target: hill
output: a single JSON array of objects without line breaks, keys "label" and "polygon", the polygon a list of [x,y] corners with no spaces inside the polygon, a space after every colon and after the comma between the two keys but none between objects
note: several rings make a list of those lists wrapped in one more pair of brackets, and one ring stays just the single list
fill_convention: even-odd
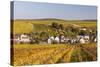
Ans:
[{"label": "hill", "polygon": [[49,29],[50,30],[54,30],[50,28],[52,27],[49,27],[53,24],[51,23],[56,23],[61,24],[65,27],[63,28],[71,26],[74,27],[79,27],[77,28],[82,27],[87,27],[92,28],[90,27],[95,28],[96,28],[96,24],[97,26],[96,21],[88,20],[83,21],[85,20],[66,20],[51,18],[47,18],[45,19],[21,19],[13,20],[12,24],[13,22],[13,29],[12,33],[16,34],[21,33],[29,33],[35,31],[33,32],[46,31]]}]

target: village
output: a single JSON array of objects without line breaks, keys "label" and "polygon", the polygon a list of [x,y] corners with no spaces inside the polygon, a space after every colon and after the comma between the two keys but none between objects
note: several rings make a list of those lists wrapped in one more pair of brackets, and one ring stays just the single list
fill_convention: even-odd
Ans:
[{"label": "village", "polygon": [[[95,33],[96,34],[92,34],[91,35],[92,31],[91,29],[90,34],[83,34],[83,33],[73,36],[60,35],[56,35],[52,36],[51,35],[47,35],[41,38],[42,37],[35,37],[38,35],[35,33],[25,33],[17,34],[13,35],[13,38],[11,39],[13,43],[18,44],[24,44],[22,43],[27,44],[84,44],[94,42],[96,43],[97,41],[97,34]],[[87,31],[87,28],[81,28],[82,31]]]}]

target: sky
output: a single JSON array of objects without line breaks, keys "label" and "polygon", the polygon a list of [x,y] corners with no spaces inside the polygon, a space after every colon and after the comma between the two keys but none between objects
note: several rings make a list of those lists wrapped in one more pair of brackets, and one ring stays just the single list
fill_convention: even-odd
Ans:
[{"label": "sky", "polygon": [[65,4],[61,4],[47,3],[32,2],[18,1],[14,1],[14,9],[13,14],[14,12],[13,16],[14,14],[13,18],[16,19],[38,19],[53,18],[59,19],[70,20],[83,20],[87,19],[85,20],[90,19],[97,19],[97,7],[95,6],[78,5]]}]

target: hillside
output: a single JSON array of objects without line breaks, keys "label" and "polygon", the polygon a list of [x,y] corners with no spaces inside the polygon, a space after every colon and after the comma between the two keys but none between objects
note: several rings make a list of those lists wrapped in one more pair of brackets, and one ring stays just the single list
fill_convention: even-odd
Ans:
[{"label": "hillside", "polygon": [[90,21],[86,20],[88,21],[84,20],[86,21],[78,20],[67,20],[57,19],[49,18],[47,19],[33,19],[35,20],[29,19],[31,20],[27,19],[19,19],[21,20],[17,19],[19,20],[15,20],[11,23],[13,23],[13,32],[14,34],[23,33],[29,33],[34,31],[35,32],[44,31],[48,31],[48,29],[51,30],[51,28],[49,26],[54,22],[60,24],[61,24],[65,27],[64,28],[69,26],[76,27],[87,27],[92,28],[90,27],[94,28],[92,27],[96,28],[96,21]]}]

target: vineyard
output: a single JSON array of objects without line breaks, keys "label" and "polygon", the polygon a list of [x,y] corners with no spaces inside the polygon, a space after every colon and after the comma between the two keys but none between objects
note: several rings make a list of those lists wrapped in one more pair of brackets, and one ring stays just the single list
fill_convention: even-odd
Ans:
[{"label": "vineyard", "polygon": [[13,60],[12,65],[16,66],[17,65],[26,65],[41,64],[49,64],[62,63],[77,62],[92,61],[96,61],[97,59],[97,47],[95,43],[91,43],[89,44],[83,44],[75,45],[59,44],[45,45],[25,44],[19,44],[13,45],[13,54],[11,58],[13,58]]}]

